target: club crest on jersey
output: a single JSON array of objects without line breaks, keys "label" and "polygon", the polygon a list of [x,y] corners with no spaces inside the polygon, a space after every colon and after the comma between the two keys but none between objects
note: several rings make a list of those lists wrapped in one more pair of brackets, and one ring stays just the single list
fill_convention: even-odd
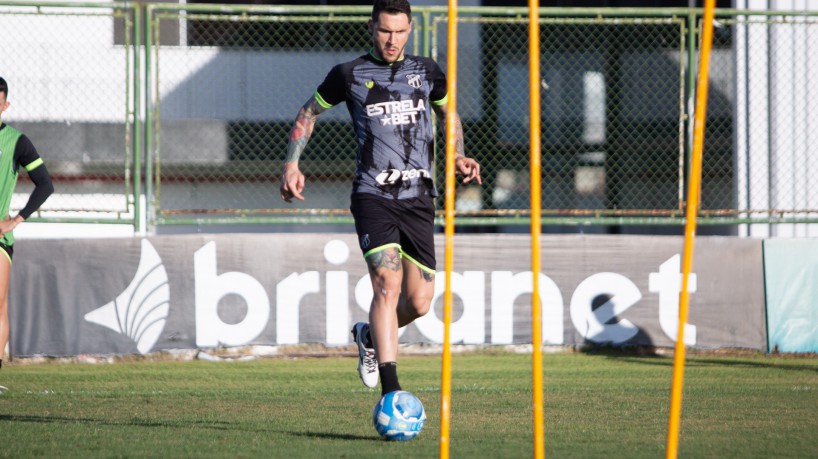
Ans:
[{"label": "club crest on jersey", "polygon": [[367,81],[365,84],[365,86],[369,89],[373,88],[374,86],[374,81]]},{"label": "club crest on jersey", "polygon": [[421,87],[422,85],[422,81],[419,75],[415,74],[409,74],[411,75],[407,75],[408,84],[412,87],[417,89]]}]

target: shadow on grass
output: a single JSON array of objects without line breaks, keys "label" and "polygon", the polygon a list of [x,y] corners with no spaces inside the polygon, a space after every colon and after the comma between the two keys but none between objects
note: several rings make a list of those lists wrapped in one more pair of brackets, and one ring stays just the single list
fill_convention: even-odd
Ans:
[{"label": "shadow on grass", "polygon": [[[724,367],[747,368],[764,368],[769,369],[818,373],[818,360],[816,365],[796,364],[785,363],[788,358],[777,358],[773,355],[766,355],[758,353],[756,357],[736,356],[727,354],[721,355],[697,356],[699,355],[686,356],[685,367]],[[634,346],[630,347],[616,348],[608,346],[582,348],[581,352],[588,355],[598,355],[619,361],[640,364],[673,367],[674,359],[672,355],[667,356],[657,353],[655,348]]]},{"label": "shadow on grass", "polygon": [[54,423],[62,423],[71,424],[78,423],[95,424],[111,426],[130,426],[153,427],[186,427],[195,426],[200,428],[218,430],[236,430],[237,426],[233,423],[222,421],[162,421],[138,419],[120,420],[111,420],[91,418],[77,418],[54,416],[10,415],[0,415],[0,421],[5,422]]},{"label": "shadow on grass", "polygon": [[702,358],[693,357],[686,360],[700,366],[717,366],[734,367],[757,368],[766,368],[778,370],[798,371],[802,371],[818,373],[818,365],[782,364],[780,360],[773,362],[766,362],[762,360],[755,360],[730,358],[729,360],[717,358],[702,359]]},{"label": "shadow on grass", "polygon": [[343,440],[350,440],[369,441],[384,442],[384,440],[374,435],[368,436],[345,434],[314,432],[295,432],[291,431],[287,432],[279,432],[298,437]]},{"label": "shadow on grass", "polygon": [[262,429],[244,429],[234,423],[223,421],[164,421],[142,420],[137,419],[116,421],[92,418],[78,418],[55,416],[9,415],[0,415],[0,422],[15,422],[32,423],[57,424],[61,423],[70,424],[81,423],[114,426],[160,427],[171,428],[187,428],[193,426],[199,428],[224,431],[233,430],[239,430],[243,431],[254,430],[258,432],[279,433],[297,437],[330,439],[339,440],[376,441],[384,441],[375,435],[369,436],[320,432],[279,431]]}]

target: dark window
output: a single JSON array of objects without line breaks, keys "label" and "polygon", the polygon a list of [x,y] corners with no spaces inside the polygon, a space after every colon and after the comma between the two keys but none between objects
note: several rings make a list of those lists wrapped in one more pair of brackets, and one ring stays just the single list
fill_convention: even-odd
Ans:
[{"label": "dark window", "polygon": [[[263,15],[251,15],[245,20],[215,20],[209,12],[206,19],[196,17],[195,13],[189,13],[187,27],[187,44],[195,46],[244,47],[299,50],[332,49],[330,50],[359,49],[367,46],[370,40],[365,23],[357,17],[353,22],[301,21],[266,21]],[[291,0],[281,1],[247,0],[228,2],[221,0],[189,0],[188,4],[233,4],[319,6],[371,6],[372,0]]]},{"label": "dark window", "polygon": [[[540,0],[540,7],[622,7],[669,8],[685,8],[690,6],[691,2],[688,0]],[[483,0],[481,5],[488,6],[528,6],[528,0]],[[716,8],[732,8],[732,0],[717,0]],[[699,8],[703,7],[704,0],[695,0],[695,7]]]},{"label": "dark window", "polygon": [[328,6],[363,5],[372,6],[372,0],[284,0],[241,0],[237,1],[211,0],[190,0],[186,3],[212,4],[245,5],[245,4],[258,5],[284,5],[307,6]]}]

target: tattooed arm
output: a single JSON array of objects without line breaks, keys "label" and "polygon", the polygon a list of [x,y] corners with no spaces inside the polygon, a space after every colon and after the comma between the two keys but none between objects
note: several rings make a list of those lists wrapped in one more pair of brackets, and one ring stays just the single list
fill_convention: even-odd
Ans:
[{"label": "tattooed arm", "polygon": [[290,134],[288,146],[281,178],[280,192],[281,198],[287,202],[292,202],[292,199],[304,200],[302,194],[305,184],[305,178],[298,166],[298,162],[313,132],[317,116],[325,110],[312,95],[299,111]]},{"label": "tattooed arm", "polygon": [[[454,115],[455,121],[455,165],[458,172],[464,176],[463,183],[467,183],[474,179],[481,185],[482,181],[480,174],[480,164],[474,159],[465,156],[464,149],[464,138],[462,124],[459,116],[456,112]],[[439,118],[443,121],[444,129],[446,129],[448,107],[445,105],[432,105]]]}]

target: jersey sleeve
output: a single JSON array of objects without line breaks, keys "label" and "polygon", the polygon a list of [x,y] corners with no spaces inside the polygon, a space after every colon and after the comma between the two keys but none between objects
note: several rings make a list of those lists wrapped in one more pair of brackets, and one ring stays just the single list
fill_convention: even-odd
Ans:
[{"label": "jersey sleeve", "polygon": [[428,80],[432,82],[432,88],[429,96],[432,103],[436,105],[444,105],[447,100],[447,80],[445,74],[437,63],[433,59],[428,59],[429,71],[429,75]]},{"label": "jersey sleeve", "polygon": [[18,214],[27,220],[45,201],[54,191],[53,185],[49,174],[41,158],[30,140],[23,134],[18,140],[14,153],[15,167],[21,167],[25,169],[35,186],[25,206]]},{"label": "jersey sleeve", "polygon": [[342,65],[337,65],[331,69],[323,81],[318,87],[315,93],[315,97],[319,104],[325,108],[329,108],[345,100],[346,96],[346,84]]},{"label": "jersey sleeve", "polygon": [[29,138],[25,135],[21,135],[16,144],[14,155],[15,168],[22,167],[28,171],[32,170],[42,163],[42,161],[38,153]]}]

